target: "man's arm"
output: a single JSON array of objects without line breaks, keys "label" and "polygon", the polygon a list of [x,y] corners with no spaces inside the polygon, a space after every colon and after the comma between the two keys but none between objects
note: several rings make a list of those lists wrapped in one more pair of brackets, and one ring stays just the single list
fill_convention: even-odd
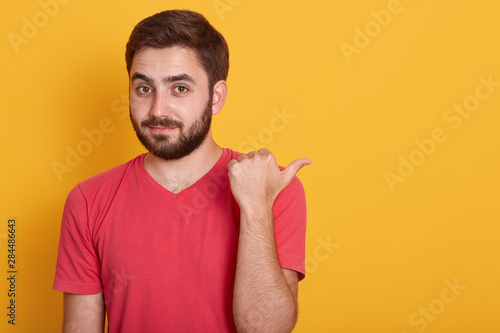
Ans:
[{"label": "man's arm", "polygon": [[281,268],[277,256],[274,237],[272,211],[263,213],[261,217],[251,216],[242,211],[238,252],[233,306],[236,326],[239,332],[290,332],[295,325],[297,317],[297,302],[298,280],[297,272]]},{"label": "man's arm", "polygon": [[64,308],[63,333],[104,333],[105,311],[105,307],[102,292],[94,295],[83,295],[67,293],[64,293]]},{"label": "man's arm", "polygon": [[231,189],[241,211],[239,240],[233,304],[235,323],[239,332],[290,332],[295,325],[297,317],[297,301],[298,277],[297,272],[281,268],[277,256],[274,231],[273,205],[277,196],[290,182],[300,168],[310,163],[308,159],[301,159],[293,162],[281,172],[272,154],[268,150],[262,149],[257,152],[252,152],[247,155],[240,155],[237,160],[232,160],[229,164],[229,174]]}]

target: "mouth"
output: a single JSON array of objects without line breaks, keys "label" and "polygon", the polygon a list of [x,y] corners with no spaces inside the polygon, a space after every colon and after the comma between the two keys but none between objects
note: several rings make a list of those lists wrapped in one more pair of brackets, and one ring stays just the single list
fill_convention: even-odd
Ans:
[{"label": "mouth", "polygon": [[175,127],[163,126],[148,126],[148,127],[152,132],[159,133],[168,133],[173,131],[179,127],[173,126]]}]

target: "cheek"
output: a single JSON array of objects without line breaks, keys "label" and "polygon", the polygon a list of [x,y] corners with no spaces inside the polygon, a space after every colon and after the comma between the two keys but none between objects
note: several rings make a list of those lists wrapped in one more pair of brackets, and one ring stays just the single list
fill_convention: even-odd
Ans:
[{"label": "cheek", "polygon": [[136,118],[137,117],[141,117],[149,112],[149,107],[147,101],[138,99],[136,98],[130,98],[129,103],[132,116]]},{"label": "cheek", "polygon": [[139,124],[143,121],[144,121],[147,116],[137,110],[141,110],[131,102],[130,105],[130,116],[131,120],[137,124]]}]

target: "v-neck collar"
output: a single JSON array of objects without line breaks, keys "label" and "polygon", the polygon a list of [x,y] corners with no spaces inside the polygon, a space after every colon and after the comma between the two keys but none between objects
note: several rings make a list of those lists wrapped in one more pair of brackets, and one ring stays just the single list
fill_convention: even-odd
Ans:
[{"label": "v-neck collar", "polygon": [[219,159],[210,170],[193,184],[180,192],[176,194],[170,191],[158,183],[149,173],[146,168],[144,164],[144,159],[147,153],[142,154],[138,159],[139,166],[139,174],[153,187],[158,189],[164,193],[167,197],[173,200],[178,200],[183,197],[188,195],[194,191],[199,187],[214,173],[220,168],[222,164],[226,161],[229,154],[229,149],[225,148],[220,158]]}]

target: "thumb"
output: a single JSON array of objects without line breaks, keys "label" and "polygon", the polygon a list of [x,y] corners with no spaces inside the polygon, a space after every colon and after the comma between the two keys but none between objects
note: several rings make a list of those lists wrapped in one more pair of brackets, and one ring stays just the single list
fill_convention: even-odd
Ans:
[{"label": "thumb", "polygon": [[285,182],[285,186],[287,186],[291,181],[298,171],[303,167],[312,164],[310,160],[306,158],[302,158],[294,161],[289,164],[285,169],[281,171],[282,175],[282,179],[283,178]]}]

